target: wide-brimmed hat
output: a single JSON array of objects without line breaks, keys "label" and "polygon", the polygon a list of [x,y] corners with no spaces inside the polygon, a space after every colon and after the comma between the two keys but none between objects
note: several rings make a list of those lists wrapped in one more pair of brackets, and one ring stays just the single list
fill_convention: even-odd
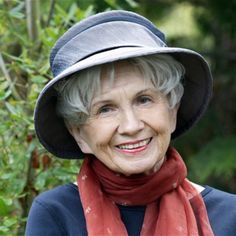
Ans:
[{"label": "wide-brimmed hat", "polygon": [[136,57],[157,54],[169,54],[182,63],[186,70],[184,86],[184,94],[177,115],[177,124],[176,129],[172,135],[172,139],[182,134],[189,129],[198,121],[205,111],[208,105],[212,92],[212,77],[207,63],[201,55],[189,49],[170,47],[166,45],[164,34],[159,30],[147,19],[133,12],[123,11],[118,10],[100,13],[83,20],[72,27],[57,41],[51,52],[50,63],[54,78],[44,87],[38,98],[35,110],[35,129],[39,140],[46,149],[53,154],[58,157],[69,159],[83,158],[83,154],[74,139],[70,134],[67,129],[62,118],[58,116],[56,112],[57,94],[54,85],[74,73],[93,66],[120,60]]}]

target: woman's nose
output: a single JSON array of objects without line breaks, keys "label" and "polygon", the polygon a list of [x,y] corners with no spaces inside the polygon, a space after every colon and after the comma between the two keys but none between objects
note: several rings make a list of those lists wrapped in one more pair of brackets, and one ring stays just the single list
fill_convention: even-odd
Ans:
[{"label": "woman's nose", "polygon": [[127,111],[122,112],[120,119],[119,128],[118,126],[118,131],[120,134],[133,135],[137,133],[143,129],[144,127],[144,123],[139,117],[132,109],[128,109]]}]

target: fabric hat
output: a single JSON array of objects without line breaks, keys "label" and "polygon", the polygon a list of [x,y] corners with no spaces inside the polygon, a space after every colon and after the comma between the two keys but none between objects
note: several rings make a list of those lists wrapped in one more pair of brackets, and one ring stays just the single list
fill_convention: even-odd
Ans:
[{"label": "fabric hat", "polygon": [[83,158],[83,154],[74,139],[70,134],[67,129],[62,118],[57,115],[56,110],[57,94],[54,85],[74,73],[93,66],[124,59],[148,55],[159,54],[169,54],[182,63],[185,68],[186,72],[184,88],[184,93],[177,116],[177,124],[176,129],[172,135],[172,139],[182,134],[189,129],[198,121],[205,111],[208,105],[212,92],[212,78],[210,70],[207,63],[201,55],[189,49],[170,47],[166,45],[164,34],[156,28],[154,24],[145,18],[135,13],[131,12],[118,10],[100,13],[83,20],[72,27],[57,41],[51,52],[50,61],[51,69],[54,77],[44,88],[41,92],[37,101],[34,117],[35,117],[35,129],[39,140],[46,149],[57,157],[69,159],[76,159]]}]

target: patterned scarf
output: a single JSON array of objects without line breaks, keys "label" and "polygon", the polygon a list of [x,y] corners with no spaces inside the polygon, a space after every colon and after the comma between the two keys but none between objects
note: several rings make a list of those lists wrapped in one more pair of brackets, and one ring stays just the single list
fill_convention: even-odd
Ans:
[{"label": "patterned scarf", "polygon": [[127,176],[115,173],[109,169],[97,159],[93,156],[88,155],[85,159],[80,171],[77,181],[85,216],[88,234],[90,236],[118,236],[124,236],[128,235],[120,216],[120,212],[116,204],[131,206],[147,205],[141,232],[141,236],[148,236],[152,235],[165,236],[169,235],[182,236],[195,236],[199,235],[204,236],[211,236],[213,233],[209,222],[205,205],[201,196],[186,178],[187,172],[186,167],[182,159],[178,153],[174,148],[169,148],[167,152],[167,157],[160,170],[153,174],[149,175],[142,174]]}]

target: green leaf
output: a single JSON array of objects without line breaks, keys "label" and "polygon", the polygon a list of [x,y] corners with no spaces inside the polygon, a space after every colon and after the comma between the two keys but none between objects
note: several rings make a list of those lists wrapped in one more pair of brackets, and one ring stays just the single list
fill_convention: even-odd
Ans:
[{"label": "green leaf", "polygon": [[43,84],[47,82],[47,79],[45,77],[38,75],[39,76],[35,76],[32,78],[32,82],[39,84]]},{"label": "green leaf", "polygon": [[17,5],[17,6],[13,8],[9,11],[9,15],[14,18],[21,19],[25,18],[24,17],[24,14],[22,12],[24,9],[24,4],[22,1],[21,3]]},{"label": "green leaf", "polygon": [[12,93],[13,92],[9,89],[6,91],[0,91],[0,100],[4,100],[9,97]]},{"label": "green leaf", "polygon": [[5,220],[3,224],[5,225],[3,226],[10,227],[15,224],[17,223],[17,219],[13,218],[8,218],[6,219]]},{"label": "green leaf", "polygon": [[8,232],[9,230],[9,228],[5,226],[0,226],[0,232]]},{"label": "green leaf", "polygon": [[11,104],[9,102],[5,102],[5,105],[10,113],[13,115],[17,115],[17,112],[16,107],[15,107]]},{"label": "green leaf", "polygon": [[136,8],[140,5],[138,3],[133,0],[124,0],[133,8]]},{"label": "green leaf", "polygon": [[24,14],[23,14],[19,12],[10,11],[9,13],[10,15],[11,16],[18,19],[23,19],[25,17]]},{"label": "green leaf", "polygon": [[9,208],[5,201],[1,196],[0,199],[0,215],[2,216],[7,215],[8,211],[9,213]]}]

